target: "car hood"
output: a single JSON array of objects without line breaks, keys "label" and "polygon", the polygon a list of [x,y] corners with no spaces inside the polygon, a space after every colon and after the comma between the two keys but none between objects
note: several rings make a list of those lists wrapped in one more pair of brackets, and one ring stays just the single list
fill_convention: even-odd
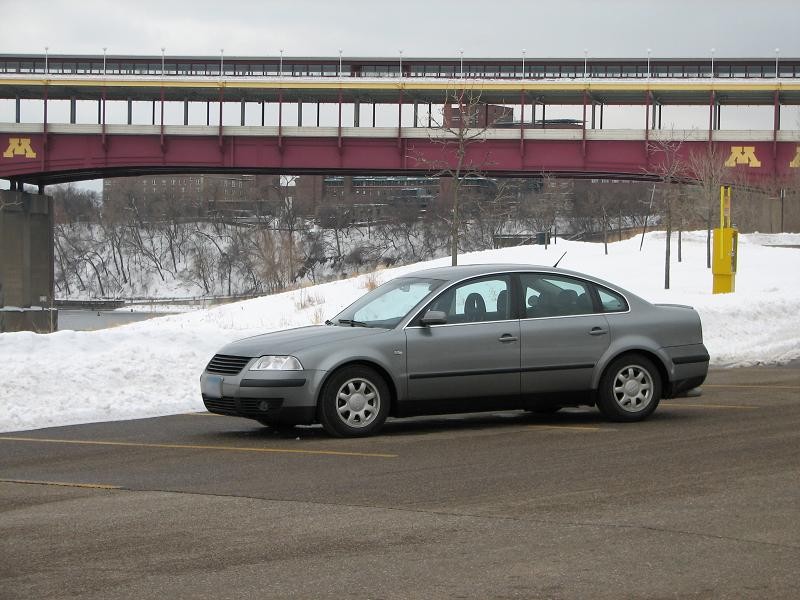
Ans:
[{"label": "car hood", "polygon": [[351,340],[386,333],[387,329],[356,327],[332,326],[309,326],[268,333],[247,338],[233,342],[220,349],[219,354],[249,357],[255,357],[269,354],[278,355],[290,355],[309,347],[333,343],[340,343]]}]

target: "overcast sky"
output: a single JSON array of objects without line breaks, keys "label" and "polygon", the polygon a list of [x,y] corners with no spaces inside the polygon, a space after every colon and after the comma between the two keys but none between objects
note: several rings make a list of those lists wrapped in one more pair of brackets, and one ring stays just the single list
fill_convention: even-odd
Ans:
[{"label": "overcast sky", "polygon": [[460,1],[408,0],[389,2],[378,0],[297,0],[280,2],[245,0],[184,1],[164,0],[0,0],[0,53],[43,52],[48,45],[51,53],[101,53],[104,45],[110,54],[159,54],[163,45],[169,54],[218,54],[223,47],[226,55],[276,55],[284,47],[287,56],[332,56],[341,48],[345,56],[396,56],[401,48],[406,56],[457,56],[460,48],[466,56],[519,56],[524,48],[529,57],[582,57],[585,47],[591,56],[608,57],[644,56],[648,47],[654,56],[705,56],[715,47],[717,56],[774,56],[776,46],[783,56],[800,56],[800,0],[638,0]]}]

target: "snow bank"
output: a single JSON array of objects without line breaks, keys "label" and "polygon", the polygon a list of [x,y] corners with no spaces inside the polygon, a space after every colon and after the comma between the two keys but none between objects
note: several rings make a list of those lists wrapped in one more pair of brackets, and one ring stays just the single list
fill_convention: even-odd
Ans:
[{"label": "snow bank", "polygon": [[[106,330],[87,332],[63,331],[48,335],[25,333],[0,333],[0,432],[79,423],[136,418],[203,410],[198,380],[204,366],[217,349],[229,341],[262,332],[325,321],[366,291],[370,277],[379,283],[421,268],[450,264],[445,258],[204,310],[163,317]],[[697,308],[703,320],[705,342],[716,367],[780,363],[800,358],[800,249],[773,247],[779,245],[800,245],[800,234],[740,235],[739,272],[734,295],[711,295],[711,272],[705,268],[705,233],[683,234],[683,262],[677,263],[677,237],[673,237],[672,289],[663,290],[663,264],[664,232],[647,234],[641,253],[640,238],[609,244],[609,256],[604,255],[603,244],[559,241],[554,247],[527,246],[465,254],[459,258],[461,264],[503,262],[551,265],[567,250],[560,266],[607,279],[651,301],[688,304]]]}]

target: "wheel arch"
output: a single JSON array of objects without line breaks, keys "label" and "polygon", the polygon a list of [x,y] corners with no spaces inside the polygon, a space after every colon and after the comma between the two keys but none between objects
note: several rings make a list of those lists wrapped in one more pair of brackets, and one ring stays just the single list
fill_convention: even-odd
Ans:
[{"label": "wheel arch", "polygon": [[657,367],[658,374],[661,379],[661,394],[664,398],[671,386],[670,383],[669,373],[662,357],[657,353],[650,349],[642,348],[627,348],[610,355],[604,361],[601,369],[598,369],[593,382],[593,393],[595,397],[598,392],[600,382],[611,364],[622,357],[630,355],[638,355],[648,359]]},{"label": "wheel arch", "polygon": [[343,369],[355,366],[361,366],[370,368],[377,372],[384,380],[390,391],[389,406],[389,415],[394,416],[397,404],[398,392],[395,382],[388,371],[383,366],[376,362],[366,359],[355,359],[339,364],[327,372],[320,385],[317,393],[316,402],[317,411],[319,411],[322,395],[326,387],[329,380],[337,373]]}]

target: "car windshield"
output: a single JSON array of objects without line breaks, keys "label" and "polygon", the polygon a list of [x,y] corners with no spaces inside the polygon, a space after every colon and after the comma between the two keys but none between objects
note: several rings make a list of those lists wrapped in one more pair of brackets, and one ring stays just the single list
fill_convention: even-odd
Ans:
[{"label": "car windshield", "polygon": [[393,328],[415,307],[432,292],[442,286],[446,282],[437,279],[408,277],[393,279],[371,291],[344,310],[329,322],[334,325],[388,328]]}]

